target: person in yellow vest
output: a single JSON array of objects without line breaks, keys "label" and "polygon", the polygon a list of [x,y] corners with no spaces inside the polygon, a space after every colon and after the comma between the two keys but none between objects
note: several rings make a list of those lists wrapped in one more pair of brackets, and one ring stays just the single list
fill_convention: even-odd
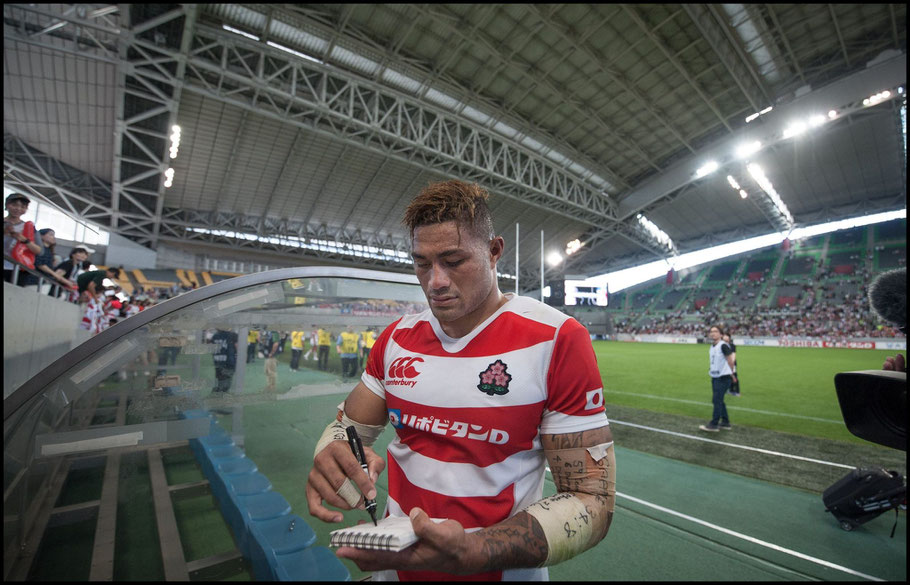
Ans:
[{"label": "person in yellow vest", "polygon": [[247,340],[247,358],[246,362],[251,363],[255,361],[255,357],[256,351],[258,345],[259,337],[259,332],[254,329],[250,329],[248,333]]},{"label": "person in yellow vest", "polygon": [[306,334],[304,331],[293,331],[291,334],[291,345],[292,355],[290,363],[290,367],[291,371],[298,371],[299,361],[304,349],[304,338]]},{"label": "person in yellow vest", "polygon": [[371,328],[369,328],[361,333],[361,337],[362,343],[361,347],[360,368],[362,370],[365,362],[376,340],[376,336],[375,331]]},{"label": "person in yellow vest", "polygon": [[336,348],[341,358],[342,364],[342,376],[343,380],[357,376],[357,356],[361,344],[360,336],[354,332],[354,325],[348,325],[345,331],[340,334],[336,343]]},{"label": "person in yellow vest", "polygon": [[327,371],[328,365],[329,350],[331,343],[331,332],[321,326],[317,331],[318,351],[318,370]]}]

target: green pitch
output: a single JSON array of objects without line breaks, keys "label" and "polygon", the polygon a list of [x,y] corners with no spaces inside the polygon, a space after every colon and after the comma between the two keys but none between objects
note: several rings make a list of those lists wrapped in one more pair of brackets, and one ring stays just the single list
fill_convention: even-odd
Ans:
[{"label": "green pitch", "polygon": [[[895,351],[873,350],[737,346],[737,357],[742,393],[740,397],[727,396],[726,403],[733,424],[752,426],[777,431],[850,442],[867,443],[851,435],[845,427],[838,403],[833,380],[836,373],[850,371],[880,369],[887,355],[895,355]],[[708,345],[685,345],[596,341],[594,347],[603,381],[605,401],[609,415],[612,404],[666,413],[696,417],[708,421],[712,414],[710,381],[708,374]]]}]

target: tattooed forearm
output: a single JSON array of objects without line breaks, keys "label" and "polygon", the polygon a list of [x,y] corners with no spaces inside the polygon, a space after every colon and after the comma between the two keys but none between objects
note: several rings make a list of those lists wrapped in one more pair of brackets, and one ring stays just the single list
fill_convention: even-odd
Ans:
[{"label": "tattooed forearm", "polygon": [[607,534],[612,520],[615,494],[615,463],[609,426],[584,432],[555,435],[542,435],[541,440],[558,493],[534,503],[503,522],[471,534],[476,555],[472,555],[472,570],[481,571],[509,568],[536,567],[558,563],[596,545]]},{"label": "tattooed forearm", "polygon": [[547,542],[544,534],[539,524],[527,512],[520,512],[505,521],[478,532],[477,535],[483,538],[482,552],[483,558],[483,570],[500,569],[504,567],[533,567],[540,566],[547,557]]},{"label": "tattooed forearm", "polygon": [[609,427],[607,426],[580,432],[555,435],[543,435],[541,437],[545,444],[545,449],[562,449],[575,448],[599,444],[608,441],[612,441],[612,436]]}]

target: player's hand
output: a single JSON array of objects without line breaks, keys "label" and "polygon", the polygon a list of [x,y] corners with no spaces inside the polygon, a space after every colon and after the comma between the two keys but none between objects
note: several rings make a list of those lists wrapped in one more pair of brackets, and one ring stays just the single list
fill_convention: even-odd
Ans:
[{"label": "player's hand", "polygon": [[340,547],[336,552],[338,557],[351,559],[362,571],[393,570],[429,570],[452,574],[473,574],[483,570],[476,562],[478,555],[472,553],[477,539],[466,533],[462,525],[454,520],[447,520],[440,523],[433,522],[425,512],[416,507],[411,510],[410,516],[413,528],[419,539],[415,544],[399,552],[368,550],[349,547]]},{"label": "player's hand", "polygon": [[[376,495],[375,483],[385,467],[385,462],[372,448],[364,447],[369,473],[369,477],[364,473],[346,440],[337,440],[328,444],[314,459],[313,466],[309,473],[306,488],[306,493],[309,513],[315,517],[327,522],[339,522],[343,520],[343,514],[324,507],[323,502],[334,507],[346,510],[354,509],[337,493],[347,478],[351,479],[360,491],[369,499],[375,499]],[[362,497],[357,507],[364,507]]]}]

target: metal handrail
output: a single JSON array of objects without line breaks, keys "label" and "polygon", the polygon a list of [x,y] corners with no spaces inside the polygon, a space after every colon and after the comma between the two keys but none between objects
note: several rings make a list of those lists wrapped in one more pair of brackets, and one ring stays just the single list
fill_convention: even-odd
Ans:
[{"label": "metal handrail", "polygon": [[17,285],[18,277],[21,270],[38,278],[38,290],[40,295],[42,283],[46,280],[50,283],[52,287],[48,296],[57,297],[57,288],[64,290],[62,285],[56,282],[52,281],[48,275],[38,270],[29,268],[8,255],[4,254],[4,260],[9,262],[14,265],[11,284]]}]

